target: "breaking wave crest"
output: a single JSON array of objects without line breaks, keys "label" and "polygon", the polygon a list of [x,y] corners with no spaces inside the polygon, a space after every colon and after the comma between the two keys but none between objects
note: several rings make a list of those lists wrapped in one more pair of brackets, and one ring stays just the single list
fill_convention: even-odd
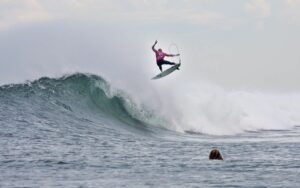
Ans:
[{"label": "breaking wave crest", "polygon": [[[67,75],[60,78],[52,78],[44,77],[32,82],[21,84],[3,85],[0,89],[1,104],[8,108],[12,108],[17,105],[23,105],[24,111],[51,119],[59,117],[63,121],[68,121],[68,118],[77,119],[83,119],[103,125],[108,126],[116,126],[131,130],[153,131],[155,127],[182,132],[195,132],[199,133],[220,135],[241,133],[245,131],[267,130],[278,129],[288,129],[296,125],[300,119],[298,115],[300,102],[298,95],[294,95],[276,96],[256,93],[238,92],[227,92],[212,87],[196,89],[188,89],[174,92],[173,96],[169,97],[164,100],[164,91],[152,96],[161,99],[147,100],[142,100],[137,96],[129,95],[127,92],[113,87],[109,83],[99,76],[87,74],[77,73],[78,74]],[[159,103],[153,103],[153,101],[159,101]],[[191,91],[186,94],[187,90]]]}]

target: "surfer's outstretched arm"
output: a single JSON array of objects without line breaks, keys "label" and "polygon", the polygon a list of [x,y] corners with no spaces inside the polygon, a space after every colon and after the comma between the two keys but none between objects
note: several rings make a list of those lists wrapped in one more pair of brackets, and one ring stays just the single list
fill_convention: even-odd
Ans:
[{"label": "surfer's outstretched arm", "polygon": [[155,45],[156,45],[158,41],[156,40],[153,46],[152,45],[152,49],[155,53],[156,49],[155,51]]},{"label": "surfer's outstretched arm", "polygon": [[170,57],[179,56],[181,54],[167,54],[165,53],[166,56]]}]

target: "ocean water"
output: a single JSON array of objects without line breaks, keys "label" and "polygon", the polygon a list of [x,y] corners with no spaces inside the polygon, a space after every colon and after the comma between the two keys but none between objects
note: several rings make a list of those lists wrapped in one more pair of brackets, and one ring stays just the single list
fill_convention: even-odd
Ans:
[{"label": "ocean water", "polygon": [[[138,105],[134,97],[121,90],[114,90],[110,84],[99,76],[84,74],[75,74],[58,78],[49,78],[45,77],[35,81],[18,84],[0,86],[0,187],[150,187],[299,187],[300,183],[300,127],[295,123],[298,119],[297,103],[293,103],[294,99],[286,105],[286,99],[282,99],[277,103],[273,102],[278,98],[265,103],[265,95],[259,97],[243,93],[236,97],[237,94],[229,94],[230,100],[220,101],[215,95],[212,103],[197,103],[205,116],[199,117],[191,112],[187,114],[181,114],[180,119],[170,119],[170,115],[163,112],[159,116],[151,109],[151,105]],[[218,148],[223,156],[224,161],[208,160],[209,152],[214,148]],[[196,101],[185,101],[192,112]],[[236,102],[230,104],[228,109],[228,104],[231,99]],[[263,101],[259,105],[255,105],[257,101]],[[213,112],[216,108],[222,111]],[[183,112],[187,109],[182,107]],[[250,104],[245,105],[248,100]]]}]

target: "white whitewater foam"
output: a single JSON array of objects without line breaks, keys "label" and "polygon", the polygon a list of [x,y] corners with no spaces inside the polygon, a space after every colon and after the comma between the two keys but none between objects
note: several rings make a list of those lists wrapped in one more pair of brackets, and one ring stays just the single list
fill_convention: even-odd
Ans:
[{"label": "white whitewater foam", "polygon": [[143,103],[158,116],[167,121],[163,126],[169,129],[181,132],[189,131],[207,134],[220,135],[229,135],[241,133],[245,131],[270,130],[280,130],[289,129],[300,124],[300,95],[296,93],[290,94],[277,94],[242,91],[227,91],[219,87],[208,84],[179,83],[176,80],[176,83],[168,83],[168,85],[161,84],[153,85],[145,91],[135,92],[130,93],[138,104]]}]

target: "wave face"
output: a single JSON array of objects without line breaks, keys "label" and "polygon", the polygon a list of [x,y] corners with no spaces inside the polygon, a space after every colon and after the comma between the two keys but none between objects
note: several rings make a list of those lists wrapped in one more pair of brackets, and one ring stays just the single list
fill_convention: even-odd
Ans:
[{"label": "wave face", "polygon": [[108,127],[117,128],[121,128],[131,132],[133,131],[145,134],[149,134],[156,130],[147,123],[147,119],[151,119],[151,113],[146,111],[139,107],[121,90],[113,89],[105,80],[98,76],[78,73],[66,76],[56,79],[45,77],[39,79],[35,81],[22,84],[17,84],[5,85],[0,88],[1,109],[2,119],[13,119],[25,123],[27,122],[32,124],[45,122],[48,123],[52,122],[62,126],[76,120],[87,123],[91,123]]},{"label": "wave face", "polygon": [[237,92],[228,92],[212,87],[204,87],[199,88],[186,86],[187,88],[172,93],[172,98],[168,92],[168,87],[164,90],[160,89],[155,95],[149,95],[145,98],[140,97],[138,93],[129,96],[122,90],[112,87],[109,83],[99,76],[78,73],[55,79],[44,77],[36,81],[19,84],[5,85],[0,88],[1,119],[16,119],[19,121],[27,121],[33,123],[45,121],[48,119],[55,120],[59,125],[69,121],[79,120],[109,127],[119,128],[144,134],[157,134],[167,129],[182,132],[192,132],[219,135],[237,134],[247,131],[289,129],[298,124],[300,119],[298,114],[300,101],[298,95],[285,95],[277,96],[257,93]]}]

